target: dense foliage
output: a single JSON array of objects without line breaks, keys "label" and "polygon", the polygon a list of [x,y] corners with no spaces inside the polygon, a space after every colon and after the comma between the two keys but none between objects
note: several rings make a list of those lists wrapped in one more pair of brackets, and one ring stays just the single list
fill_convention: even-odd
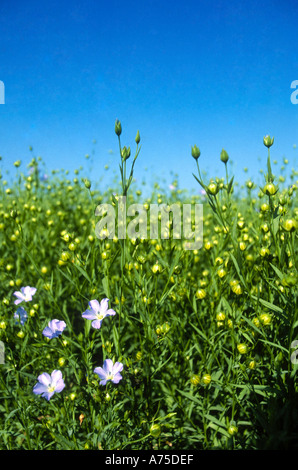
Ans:
[{"label": "dense foliage", "polygon": [[[71,181],[63,170],[44,179],[39,159],[32,157],[29,174],[16,162],[16,178],[10,185],[1,179],[0,226],[1,255],[0,260],[0,336],[3,360],[0,368],[0,449],[285,449],[298,448],[298,384],[295,352],[298,322],[297,297],[297,197],[295,171],[286,180],[273,174],[271,159],[273,139],[264,138],[266,170],[261,188],[249,179],[240,191],[229,176],[229,156],[224,150],[220,156],[224,177],[203,182],[200,166],[204,167],[204,157],[196,146],[191,149],[198,196],[177,189],[175,181],[170,190],[156,184],[150,197],[143,198],[141,188],[134,187],[133,172],[140,149],[140,134],[136,138],[136,155],[132,158],[130,148],[121,147],[121,124],[117,121],[115,128],[120,150],[120,185],[101,192],[80,176],[80,169]],[[100,238],[95,229],[99,218],[94,211],[99,204],[109,203],[117,210],[117,195],[126,195],[129,203],[142,203],[149,216],[151,203],[204,204],[203,246],[196,250],[185,250],[185,240],[158,238],[132,239]],[[48,400],[32,392],[39,375],[61,370],[65,387]],[[91,321],[82,316],[91,301],[106,299],[116,314],[104,318],[99,329],[93,328]],[[122,363],[121,380],[101,385],[93,369],[102,366],[105,358]],[[44,337],[43,331],[53,318],[66,323],[65,329],[53,338]],[[37,288],[32,298],[17,305],[14,293],[26,286]],[[25,310],[27,317],[16,319],[15,314],[19,306]]]}]

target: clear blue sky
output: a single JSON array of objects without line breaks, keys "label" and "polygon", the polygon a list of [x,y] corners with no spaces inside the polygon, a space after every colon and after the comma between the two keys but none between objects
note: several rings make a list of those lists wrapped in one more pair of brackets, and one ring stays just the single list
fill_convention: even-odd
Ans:
[{"label": "clear blue sky", "polygon": [[272,154],[279,162],[286,156],[293,168],[297,161],[293,145],[298,143],[298,106],[291,103],[291,82],[298,79],[298,0],[216,0],[187,0],[179,1],[157,0],[135,1],[67,0],[0,0],[0,79],[5,83],[5,104],[0,106],[0,149],[2,172],[9,168],[14,172],[13,161],[22,159],[23,171],[31,156],[28,146],[33,145],[34,154],[42,157],[48,168],[64,168],[72,171],[82,165],[88,169],[85,154],[91,153],[95,139],[94,168],[91,178],[95,181],[109,174],[103,170],[105,163],[118,172],[118,145],[114,130],[115,118],[121,119],[123,128],[122,143],[133,148],[136,131],[140,130],[142,149],[136,169],[138,181],[144,176],[152,182],[156,176],[171,178],[171,172],[179,174],[180,186],[197,187],[192,174],[196,167],[190,153],[191,145],[197,144],[201,150],[200,166],[211,176],[224,174],[219,157],[222,148],[226,149],[234,163],[233,170],[240,181],[243,176],[243,168],[247,166],[249,176],[256,177],[265,164],[267,152],[261,140],[266,133],[276,136]]}]

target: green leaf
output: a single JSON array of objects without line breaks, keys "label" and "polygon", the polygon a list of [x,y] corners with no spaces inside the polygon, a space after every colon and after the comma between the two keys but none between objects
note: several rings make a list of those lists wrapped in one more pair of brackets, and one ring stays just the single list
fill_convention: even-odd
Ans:
[{"label": "green leaf", "polygon": [[228,187],[227,191],[228,193],[229,195],[231,191],[233,186],[234,176],[233,176],[230,181]]},{"label": "green leaf", "polygon": [[283,313],[283,310],[279,307],[273,304],[272,303],[260,298],[255,297],[257,296],[251,295],[251,297],[255,300],[256,300],[262,304],[263,306],[267,307],[267,308],[280,313]]},{"label": "green leaf", "polygon": [[278,276],[280,280],[283,280],[284,276],[284,274],[275,266],[271,263],[270,264],[272,268],[273,268],[275,272]]},{"label": "green leaf", "polygon": [[230,436],[226,429],[225,423],[223,423],[213,416],[209,414],[207,414],[203,417],[207,420],[209,420],[208,427],[210,427],[215,430],[219,432],[225,436],[229,438],[230,438]]},{"label": "green leaf", "polygon": [[200,399],[196,397],[190,393],[182,390],[177,389],[178,392],[186,398],[192,401],[201,407],[202,407],[202,399]]},{"label": "green leaf", "polygon": [[74,263],[74,265],[83,276],[87,279],[90,284],[92,283],[92,282],[86,271],[80,266]]},{"label": "green leaf", "polygon": [[102,283],[105,294],[108,298],[110,297],[109,282],[108,278],[106,277],[108,276],[104,276],[102,280]]},{"label": "green leaf", "polygon": [[268,176],[268,180],[272,182],[273,182],[273,176],[272,172],[270,159],[270,155],[268,154],[267,164]]}]

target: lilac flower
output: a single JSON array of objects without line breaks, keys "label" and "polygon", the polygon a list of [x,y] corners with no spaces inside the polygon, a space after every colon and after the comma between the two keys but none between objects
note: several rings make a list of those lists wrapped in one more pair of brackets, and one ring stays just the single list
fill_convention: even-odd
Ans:
[{"label": "lilac flower", "polygon": [[23,307],[19,307],[15,313],[14,314],[14,318],[16,319],[16,323],[20,323],[22,326],[27,321],[28,315],[26,311]]},{"label": "lilac flower", "polygon": [[33,287],[27,286],[21,288],[21,291],[17,291],[13,293],[17,298],[18,299],[13,302],[17,305],[23,301],[27,302],[32,300],[32,296],[35,294],[37,289]]},{"label": "lilac flower", "polygon": [[38,383],[35,384],[33,391],[36,394],[40,394],[48,400],[56,393],[60,393],[64,389],[65,385],[62,375],[61,371],[55,370],[51,373],[51,377],[48,373],[43,373],[38,376]]},{"label": "lilac flower", "polygon": [[47,327],[45,327],[42,333],[42,334],[50,339],[52,339],[60,335],[66,327],[66,323],[64,321],[60,321],[56,319],[54,319],[49,322]]},{"label": "lilac flower", "polygon": [[92,327],[96,329],[99,329],[103,320],[106,316],[114,315],[117,313],[113,310],[108,308],[108,304],[109,300],[108,298],[104,298],[100,303],[96,300],[90,300],[89,305],[90,309],[86,310],[82,315],[85,319],[92,320]]},{"label": "lilac flower", "polygon": [[111,381],[116,384],[123,378],[120,374],[123,368],[123,364],[119,362],[113,363],[114,362],[110,359],[106,359],[104,362],[103,367],[97,367],[94,369],[94,373],[95,373],[99,376],[100,380],[100,385],[104,385],[108,382],[106,381]]}]

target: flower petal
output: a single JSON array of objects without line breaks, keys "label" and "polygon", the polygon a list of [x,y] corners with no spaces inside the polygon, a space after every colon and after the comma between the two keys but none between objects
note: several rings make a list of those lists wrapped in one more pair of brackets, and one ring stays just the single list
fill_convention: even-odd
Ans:
[{"label": "flower petal", "polygon": [[116,374],[123,370],[123,364],[119,362],[116,362],[113,367],[113,374]]},{"label": "flower petal", "polygon": [[58,381],[62,379],[62,372],[59,370],[53,370],[53,372],[51,374],[51,381],[54,386]]},{"label": "flower petal", "polygon": [[54,395],[55,391],[51,391],[51,392],[48,391],[46,392],[42,395],[44,397],[49,401],[52,396]]},{"label": "flower petal", "polygon": [[116,375],[115,374],[112,380],[112,382],[116,384],[120,382],[119,381],[123,378],[122,377],[118,372]]},{"label": "flower petal", "polygon": [[102,321],[103,320],[99,320],[97,319],[92,322],[92,327],[96,329],[100,329]]},{"label": "flower petal", "polygon": [[41,394],[45,392],[46,392],[48,387],[45,385],[41,383],[36,383],[34,387],[33,388],[33,393],[37,394]]},{"label": "flower petal", "polygon": [[100,311],[100,306],[98,301],[96,300],[91,300],[90,302],[89,300],[89,305],[91,309],[92,310],[97,313],[98,312]]},{"label": "flower petal", "polygon": [[46,326],[42,332],[43,335],[49,338],[52,338],[53,336],[53,332],[51,328],[47,326],[47,328]]},{"label": "flower petal", "polygon": [[24,296],[21,292],[17,291],[16,291],[12,294],[21,299],[25,298],[24,297]]},{"label": "flower petal", "polygon": [[113,309],[109,309],[105,312],[105,316],[115,315],[116,313]]},{"label": "flower petal", "polygon": [[106,385],[107,381],[107,379],[104,379],[100,381],[100,385]]},{"label": "flower petal", "polygon": [[111,359],[106,359],[103,364],[103,369],[106,373],[108,375],[113,373],[113,363]]},{"label": "flower petal", "polygon": [[51,384],[51,378],[49,374],[45,372],[38,376],[38,380],[39,382],[47,387]]},{"label": "flower petal", "polygon": [[93,320],[97,318],[96,315],[96,313],[92,310],[85,310],[87,311],[83,312],[82,317],[84,317],[84,318],[89,320]]},{"label": "flower petal", "polygon": [[62,372],[59,370],[54,370],[51,375],[52,379],[52,384],[55,388],[55,392],[59,393],[64,389],[65,385],[62,375]]},{"label": "flower petal", "polygon": [[104,380],[105,379],[107,374],[106,373],[103,369],[102,367],[97,367],[94,369],[94,373],[98,375],[101,380]]},{"label": "flower petal", "polygon": [[99,308],[100,306],[100,312],[103,314],[105,314],[108,309],[108,305],[109,299],[107,298],[105,298],[101,300],[100,304]]}]

